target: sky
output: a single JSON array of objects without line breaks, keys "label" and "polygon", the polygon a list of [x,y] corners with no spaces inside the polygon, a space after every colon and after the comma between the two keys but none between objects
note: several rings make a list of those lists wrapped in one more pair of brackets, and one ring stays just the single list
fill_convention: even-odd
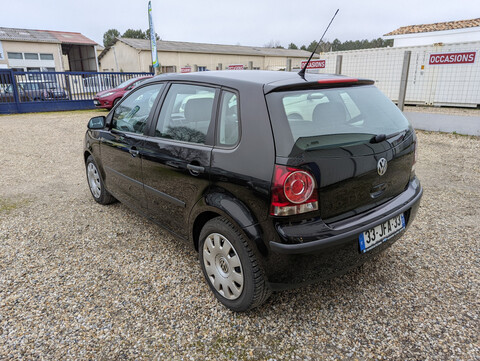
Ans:
[{"label": "sky", "polygon": [[[480,18],[480,1],[476,0],[369,0],[338,0],[334,1],[312,0],[293,1],[277,0],[204,0],[200,1],[186,0],[177,1],[152,0],[153,18],[156,33],[164,40],[254,46],[264,46],[269,43],[274,42],[286,47],[292,42],[298,46],[309,45],[311,41],[319,39],[337,8],[341,9],[324,39],[332,41],[336,38],[345,41],[377,38],[402,26],[478,18]],[[129,28],[146,30],[148,26],[148,0],[11,0],[0,0],[1,18],[0,27],[79,32],[103,46],[104,31],[114,28],[122,33]]]}]

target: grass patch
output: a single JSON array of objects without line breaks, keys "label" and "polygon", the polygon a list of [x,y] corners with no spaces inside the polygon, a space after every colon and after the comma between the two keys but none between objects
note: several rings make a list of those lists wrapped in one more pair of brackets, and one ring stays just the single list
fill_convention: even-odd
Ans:
[{"label": "grass patch", "polygon": [[30,202],[27,200],[22,200],[16,201],[5,199],[1,199],[0,197],[0,215],[3,214],[7,214],[14,210],[19,208],[25,205]]}]

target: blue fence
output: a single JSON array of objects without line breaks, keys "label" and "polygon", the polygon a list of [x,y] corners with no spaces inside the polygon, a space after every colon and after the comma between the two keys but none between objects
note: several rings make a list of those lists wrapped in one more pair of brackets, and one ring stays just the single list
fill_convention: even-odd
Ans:
[{"label": "blue fence", "polygon": [[7,69],[0,69],[0,114],[33,112],[90,109],[95,108],[93,101],[94,95],[100,91],[116,87],[126,80],[140,76],[153,75],[149,73],[123,73],[105,72],[101,73],[85,72],[20,72]]}]

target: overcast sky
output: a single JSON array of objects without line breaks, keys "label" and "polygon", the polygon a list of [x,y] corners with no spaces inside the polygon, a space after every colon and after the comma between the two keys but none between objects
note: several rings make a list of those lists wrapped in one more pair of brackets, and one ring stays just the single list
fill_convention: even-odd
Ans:
[{"label": "overcast sky", "polygon": [[[299,46],[308,44],[313,40],[318,40],[337,8],[341,9],[325,38],[330,41],[338,37],[341,41],[377,38],[401,26],[477,18],[480,18],[480,0],[372,0],[356,1],[338,0],[334,1],[312,0],[295,1],[275,0],[205,0],[201,1],[185,0],[178,1],[152,0],[153,18],[156,31],[163,40],[169,40],[240,45],[263,46],[272,41],[277,41],[286,48],[291,41]],[[147,0],[0,0],[2,12],[0,26],[5,27],[78,32],[103,45],[103,33],[109,29],[114,28],[122,33],[129,28],[144,30],[148,28]]]}]

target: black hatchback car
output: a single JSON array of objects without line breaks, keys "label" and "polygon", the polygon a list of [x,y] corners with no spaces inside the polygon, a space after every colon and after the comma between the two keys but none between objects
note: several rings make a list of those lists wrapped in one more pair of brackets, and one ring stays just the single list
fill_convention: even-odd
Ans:
[{"label": "black hatchback car", "polygon": [[372,81],[330,75],[306,74],[304,78],[295,73],[259,71],[221,71],[201,73],[162,75],[146,81],[130,93],[105,117],[91,118],[86,134],[84,154],[88,183],[94,199],[102,205],[118,200],[141,213],[190,244],[199,252],[200,264],[209,286],[220,302],[234,311],[244,311],[257,306],[266,300],[272,291],[338,275],[383,251],[402,236],[415,217],[422,194],[420,183],[415,174],[416,134],[400,110],[374,86]]}]

